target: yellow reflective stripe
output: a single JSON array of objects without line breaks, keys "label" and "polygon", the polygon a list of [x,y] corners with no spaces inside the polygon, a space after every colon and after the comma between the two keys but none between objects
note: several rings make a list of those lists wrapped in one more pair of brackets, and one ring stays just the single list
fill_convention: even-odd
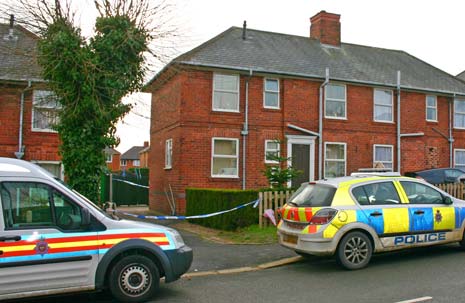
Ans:
[{"label": "yellow reflective stripe", "polygon": [[[352,198],[349,192],[349,185],[345,185],[337,189],[334,197],[331,206],[342,206],[355,205],[355,203]],[[345,182],[343,183],[347,183],[349,182]]]},{"label": "yellow reflective stripe", "polygon": [[450,206],[448,207],[433,207],[434,231],[435,230],[455,229],[455,211],[454,207]]},{"label": "yellow reflective stripe", "polygon": [[409,203],[409,200],[402,186],[399,181],[394,181],[394,183],[395,187],[400,195],[401,203]]},{"label": "yellow reflective stripe", "polygon": [[[298,209],[298,221],[302,222],[306,222],[306,209],[305,207],[301,207],[299,208]],[[296,217],[295,219],[297,219]]]},{"label": "yellow reflective stripe", "polygon": [[289,207],[285,207],[283,213],[283,218],[287,218],[289,211]]},{"label": "yellow reflective stripe", "polygon": [[323,237],[326,238],[333,238],[335,234],[336,234],[338,230],[335,226],[330,224],[324,231],[323,233]]},{"label": "yellow reflective stripe", "polygon": [[383,208],[384,230],[385,234],[389,233],[393,233],[408,232],[410,228],[409,217],[409,211],[407,207],[402,207],[400,208]]},{"label": "yellow reflective stripe", "polygon": [[2,250],[4,252],[10,252],[23,251],[27,251],[34,250],[36,246],[35,244],[33,245],[25,245],[5,247],[1,247],[0,250]]}]

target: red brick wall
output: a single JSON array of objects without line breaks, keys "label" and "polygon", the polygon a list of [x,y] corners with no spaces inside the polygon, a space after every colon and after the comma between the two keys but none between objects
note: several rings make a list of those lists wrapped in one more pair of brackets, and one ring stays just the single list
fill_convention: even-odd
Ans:
[{"label": "red brick wall", "polygon": [[112,162],[108,163],[106,163],[109,170],[113,172],[118,171],[120,171],[121,167],[120,166],[120,159],[121,155],[119,154],[113,154],[112,157]]},{"label": "red brick wall", "polygon": [[[15,158],[14,153],[18,151],[19,135],[20,104],[21,96],[21,92],[25,87],[5,87],[1,87],[0,98],[0,156]],[[59,139],[57,133],[32,131],[32,90],[25,92],[25,98],[23,122],[23,144],[25,147],[25,154],[22,159],[27,160],[50,161],[61,161],[58,153]]]},{"label": "red brick wall", "polygon": [[[177,202],[177,213],[183,213],[185,208],[185,187],[214,188],[242,188],[242,154],[243,142],[241,134],[244,118],[246,76],[240,77],[240,113],[212,112],[212,91],[213,73],[208,71],[182,71],[153,94],[152,103],[150,186],[150,208],[169,214],[169,207],[165,193],[171,186]],[[283,143],[281,147],[282,154],[286,155],[285,135],[309,135],[287,127],[287,122],[318,133],[318,103],[320,82],[301,79],[280,79],[280,110],[267,109],[263,108],[263,76],[252,76],[249,82],[249,134],[247,138],[247,188],[259,188],[267,186],[267,181],[262,172],[264,168],[264,140],[282,139]],[[347,120],[324,119],[323,142],[343,142],[347,144],[347,175],[359,169],[373,166],[373,144],[393,145],[394,171],[397,167],[396,112],[396,93],[394,90],[394,123],[373,122],[373,103],[374,87],[346,85],[347,90]],[[425,93],[402,92],[402,133],[412,133],[423,132],[426,136],[402,138],[402,172],[437,167],[449,167],[449,146],[447,140],[432,129],[435,128],[448,135],[448,98],[438,97],[438,122],[426,122],[425,105]],[[211,178],[211,149],[213,136],[239,139],[239,178]],[[173,138],[173,162],[172,169],[165,169],[165,140]],[[455,130],[455,148],[465,148],[465,131]],[[314,175],[318,177],[318,139],[316,139]]]}]

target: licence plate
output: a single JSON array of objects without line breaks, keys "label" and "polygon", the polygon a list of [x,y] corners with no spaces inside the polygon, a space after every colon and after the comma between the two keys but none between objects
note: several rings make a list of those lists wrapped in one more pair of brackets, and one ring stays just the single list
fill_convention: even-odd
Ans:
[{"label": "licence plate", "polygon": [[294,244],[296,245],[298,241],[298,237],[297,236],[289,235],[283,235],[283,242],[288,242],[286,243]]}]

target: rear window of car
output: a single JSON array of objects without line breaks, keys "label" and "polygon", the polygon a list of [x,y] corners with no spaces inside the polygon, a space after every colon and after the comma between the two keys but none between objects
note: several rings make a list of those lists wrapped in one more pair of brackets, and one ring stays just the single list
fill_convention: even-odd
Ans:
[{"label": "rear window of car", "polygon": [[295,206],[304,207],[313,207],[330,206],[332,202],[336,189],[335,187],[318,184],[304,184],[293,194],[289,200],[288,204]]}]

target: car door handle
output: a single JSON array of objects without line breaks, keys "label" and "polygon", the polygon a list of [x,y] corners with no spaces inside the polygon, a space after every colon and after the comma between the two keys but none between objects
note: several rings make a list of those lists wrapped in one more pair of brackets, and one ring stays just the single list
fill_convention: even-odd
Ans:
[{"label": "car door handle", "polygon": [[382,216],[382,213],[377,211],[369,214],[371,215],[369,216],[374,216],[374,217],[378,216]]},{"label": "car door handle", "polygon": [[0,237],[0,242],[15,241],[19,241],[21,240],[21,236],[17,235],[13,236],[6,236]]},{"label": "car door handle", "polygon": [[418,210],[414,212],[414,214],[419,215],[425,214],[424,213],[424,211],[422,210]]}]

